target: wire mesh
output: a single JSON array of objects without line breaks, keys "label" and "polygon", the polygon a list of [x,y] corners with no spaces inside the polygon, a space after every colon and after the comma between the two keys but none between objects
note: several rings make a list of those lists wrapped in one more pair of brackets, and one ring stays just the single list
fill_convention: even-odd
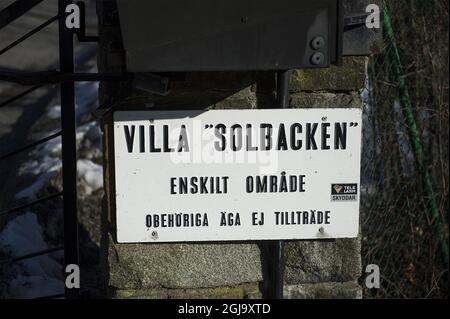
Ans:
[{"label": "wire mesh", "polygon": [[[371,58],[369,69],[369,78],[365,92],[366,101],[365,105],[361,204],[363,244],[363,264],[376,264],[380,267],[381,281],[380,289],[365,291],[365,297],[388,298],[448,298],[448,266],[442,258],[441,249],[443,241],[448,242],[448,88],[448,0],[417,0],[401,1],[387,0],[386,5],[390,16],[403,70],[403,77],[407,85],[415,121],[420,135],[425,157],[425,163],[430,175],[440,218],[434,218],[430,212],[429,203],[422,181],[422,173],[417,164],[417,155],[414,151],[398,88],[398,83],[392,75],[390,54],[394,43],[385,40],[385,46],[381,54]],[[438,222],[445,230],[444,240],[440,239],[435,229]]]}]

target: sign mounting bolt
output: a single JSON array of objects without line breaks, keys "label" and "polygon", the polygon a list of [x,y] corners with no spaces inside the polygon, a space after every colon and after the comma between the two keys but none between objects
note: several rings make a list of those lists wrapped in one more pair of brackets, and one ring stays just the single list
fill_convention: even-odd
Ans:
[{"label": "sign mounting bolt", "polygon": [[323,37],[319,36],[318,36],[314,38],[311,43],[311,47],[315,50],[318,50],[324,47],[325,45],[325,39]]},{"label": "sign mounting bolt", "polygon": [[315,52],[311,57],[311,63],[314,65],[319,65],[323,63],[325,59],[325,58],[324,54],[320,52]]}]

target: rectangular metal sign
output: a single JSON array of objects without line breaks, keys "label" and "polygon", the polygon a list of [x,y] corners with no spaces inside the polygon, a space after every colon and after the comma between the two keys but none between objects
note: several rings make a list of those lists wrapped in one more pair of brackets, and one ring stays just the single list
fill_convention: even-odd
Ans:
[{"label": "rectangular metal sign", "polygon": [[284,109],[278,110],[149,111],[118,111],[114,113],[114,145],[117,242],[171,242],[343,238],[349,238],[358,236],[359,220],[361,130],[361,109]]}]

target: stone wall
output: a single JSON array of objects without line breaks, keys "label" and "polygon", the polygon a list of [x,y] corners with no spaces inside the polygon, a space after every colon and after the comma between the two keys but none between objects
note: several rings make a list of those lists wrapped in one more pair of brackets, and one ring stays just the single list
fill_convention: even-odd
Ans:
[{"label": "stone wall", "polygon": [[[113,178],[111,150],[111,114],[104,116],[102,123],[104,134],[105,197],[103,254],[108,296],[129,298],[261,298],[265,293],[264,278],[266,278],[264,244],[247,243],[199,244],[119,244],[114,241],[114,200],[110,182]],[[275,73],[271,72],[207,72],[203,73],[187,73],[183,79],[174,78],[171,82],[171,93],[164,97],[152,95],[132,88],[131,83],[103,83],[100,88],[100,102],[121,101],[120,108],[128,107],[149,109],[153,106],[164,107],[185,107],[201,109],[272,108],[274,104]],[[357,282],[361,274],[360,239],[345,239],[322,241],[296,241],[285,243],[285,298],[361,298],[361,290]],[[295,70],[290,77],[291,107],[296,108],[327,107],[363,107],[359,91],[364,87],[366,75],[366,57],[345,58],[343,67],[320,70]],[[113,1],[99,1],[98,8],[100,36],[99,71],[124,71],[125,65],[117,14]]]}]

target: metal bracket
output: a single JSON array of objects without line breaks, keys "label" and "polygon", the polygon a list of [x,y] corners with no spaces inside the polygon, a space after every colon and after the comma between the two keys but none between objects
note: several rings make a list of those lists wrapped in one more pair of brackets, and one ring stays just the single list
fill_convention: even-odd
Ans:
[{"label": "metal bracket", "polygon": [[136,73],[133,80],[133,87],[145,91],[149,93],[165,96],[169,94],[169,78],[152,73]]},{"label": "metal bracket", "polygon": [[367,18],[369,15],[365,13],[365,14],[356,15],[350,16],[346,16],[344,19],[344,32],[357,28],[364,26],[365,26]]},{"label": "metal bracket", "polygon": [[75,33],[79,42],[98,42],[100,37],[96,36],[87,36],[86,33],[86,13],[85,4],[83,1],[79,1],[75,4],[77,4],[80,10],[80,27],[79,29],[75,29],[74,33]]},{"label": "metal bracket", "polygon": [[[379,53],[383,47],[382,30],[375,28],[370,29],[366,27],[366,21],[371,13],[367,12],[367,7],[374,4],[380,7],[382,6],[382,0],[341,0],[343,5],[343,18],[342,20],[344,33],[342,31],[343,43],[343,56],[368,56]],[[383,19],[381,15],[379,19]]]}]

